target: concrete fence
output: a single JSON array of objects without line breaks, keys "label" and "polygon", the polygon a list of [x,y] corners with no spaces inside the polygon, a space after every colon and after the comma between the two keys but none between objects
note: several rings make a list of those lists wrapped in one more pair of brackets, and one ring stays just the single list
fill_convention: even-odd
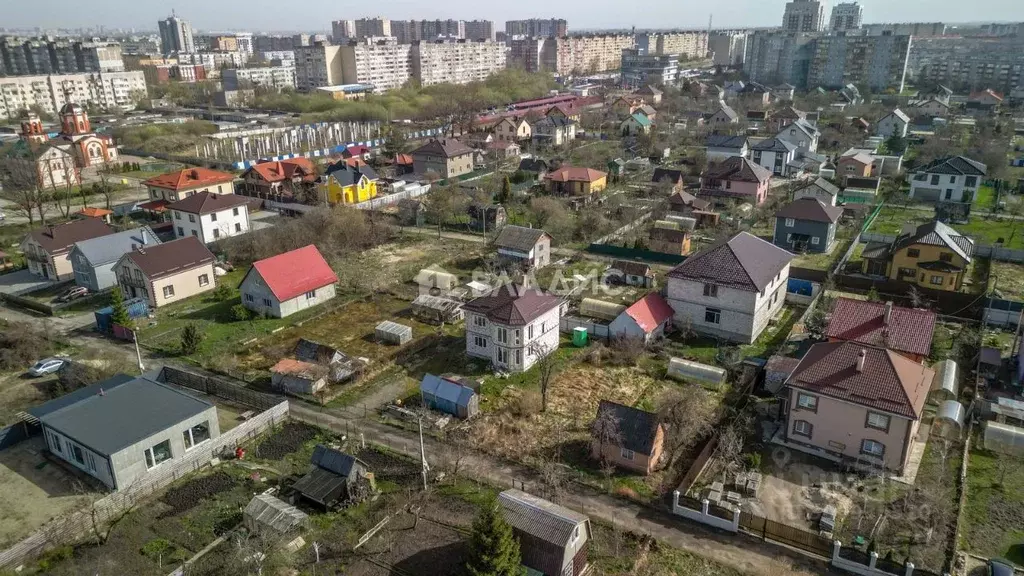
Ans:
[{"label": "concrete fence", "polygon": [[708,499],[702,499],[700,502],[700,511],[680,504],[680,492],[677,490],[673,492],[673,504],[672,509],[673,513],[688,519],[733,533],[739,533],[740,511],[732,511],[732,519],[727,519],[711,514],[710,503]]}]

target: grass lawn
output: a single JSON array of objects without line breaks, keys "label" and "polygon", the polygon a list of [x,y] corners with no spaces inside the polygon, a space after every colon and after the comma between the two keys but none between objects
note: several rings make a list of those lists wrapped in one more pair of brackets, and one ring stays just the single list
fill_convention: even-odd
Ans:
[{"label": "grass lawn", "polygon": [[996,261],[992,261],[989,274],[988,289],[997,291],[1004,299],[1020,301],[1024,301],[1024,269],[1018,264]]},{"label": "grass lawn", "polygon": [[879,212],[877,216],[870,226],[869,231],[883,234],[892,235],[898,234],[901,231],[904,224],[911,223],[917,225],[931,221],[934,215],[933,212],[921,210],[906,209],[890,206],[884,206]]},{"label": "grass lawn", "polygon": [[979,187],[977,196],[974,202],[975,207],[981,209],[990,209],[994,207],[995,199],[995,191],[993,187],[984,185]]},{"label": "grass lawn", "polygon": [[792,266],[796,267],[830,271],[835,264],[849,248],[851,239],[837,239],[835,245],[830,253],[812,253],[810,252],[799,255],[792,261]]},{"label": "grass lawn", "polygon": [[[1004,247],[1015,249],[1024,249],[1024,220],[1005,219],[974,214],[968,223],[952,225],[961,234],[971,237],[979,244],[994,244],[1002,240]],[[902,209],[897,207],[885,206],[878,215],[868,231],[890,235],[898,234],[905,224],[919,225],[931,221],[935,214],[929,210]]]},{"label": "grass lawn", "polygon": [[962,545],[971,552],[987,557],[1003,557],[1024,567],[1024,459],[993,453],[979,449],[973,449],[969,457],[967,480],[967,499],[965,509],[965,524]]}]

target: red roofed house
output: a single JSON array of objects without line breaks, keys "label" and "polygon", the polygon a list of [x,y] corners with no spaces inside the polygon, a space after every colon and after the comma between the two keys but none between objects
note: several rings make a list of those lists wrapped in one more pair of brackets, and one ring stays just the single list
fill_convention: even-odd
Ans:
[{"label": "red roofed house", "polygon": [[561,313],[561,301],[558,297],[533,289],[514,284],[505,284],[482,296],[474,299],[464,305],[466,333],[466,351],[468,356],[489,360],[494,368],[512,372],[525,372],[540,358],[557,350],[559,343],[559,328]]},{"label": "red roofed house", "polygon": [[604,190],[607,185],[607,173],[590,168],[566,166],[549,172],[544,177],[550,193],[555,194],[575,196],[587,196]]},{"label": "red roofed house", "polygon": [[623,311],[609,326],[609,333],[613,336],[623,336],[631,338],[641,338],[646,343],[663,335],[665,329],[671,321],[675,311],[659,293],[651,292]]},{"label": "red roofed house", "polygon": [[142,182],[148,189],[150,201],[139,206],[145,210],[163,212],[168,204],[181,200],[196,193],[205,191],[220,194],[234,194],[233,182],[236,177],[232,174],[199,167],[194,167],[160,175]]},{"label": "red roofed house", "polygon": [[308,158],[296,158],[287,160],[262,162],[252,166],[242,174],[243,183],[240,187],[240,193],[250,197],[278,200],[297,198],[302,200],[307,192],[315,189],[317,173],[313,164]]},{"label": "red roofed house", "polygon": [[99,219],[109,224],[111,223],[111,216],[113,215],[113,211],[97,207],[85,207],[74,214],[82,218],[94,218]]},{"label": "red roofed house", "polygon": [[284,318],[301,310],[321,304],[335,297],[335,284],[339,281],[337,276],[314,245],[304,247],[253,263],[240,285],[241,299],[244,306],[257,313],[279,318]]},{"label": "red roofed house", "polygon": [[925,403],[935,375],[933,370],[892,351],[853,342],[828,342],[813,345],[787,380],[785,394],[786,428],[782,437],[775,439],[791,447],[838,462],[877,468],[903,473],[914,446]]},{"label": "red roofed house", "polygon": [[893,306],[892,302],[881,303],[843,298],[838,298],[833,308],[825,335],[831,341],[850,341],[889,349],[915,361],[923,363],[930,353],[936,321],[936,314],[926,309],[916,309]]}]

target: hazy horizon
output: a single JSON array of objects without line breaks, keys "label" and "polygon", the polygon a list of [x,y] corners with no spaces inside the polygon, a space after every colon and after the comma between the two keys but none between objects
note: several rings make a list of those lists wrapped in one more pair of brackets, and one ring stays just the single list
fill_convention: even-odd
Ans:
[{"label": "hazy horizon", "polygon": [[[523,0],[513,5],[490,5],[483,11],[479,3],[468,0],[451,0],[443,4],[396,0],[374,11],[355,1],[307,0],[284,5],[278,0],[221,0],[215,3],[208,0],[178,0],[171,4],[148,2],[125,3],[121,0],[93,0],[84,10],[81,3],[68,0],[38,0],[20,5],[13,14],[3,14],[4,28],[41,29],[105,27],[155,31],[159,20],[168,16],[172,9],[197,30],[300,31],[327,31],[332,20],[379,16],[397,20],[412,19],[495,20],[496,30],[502,30],[505,20],[532,18],[565,18],[570,30],[648,28],[705,28],[710,14],[714,15],[713,27],[764,27],[780,25],[786,1],[730,0],[725,3],[674,2],[670,0],[653,0],[639,10],[633,5],[617,1],[564,0],[556,7],[550,2]],[[1020,0],[981,0],[969,3],[951,0],[861,0],[865,22],[939,22],[950,23],[1024,21],[1024,2]],[[835,2],[826,2],[827,19]]]}]

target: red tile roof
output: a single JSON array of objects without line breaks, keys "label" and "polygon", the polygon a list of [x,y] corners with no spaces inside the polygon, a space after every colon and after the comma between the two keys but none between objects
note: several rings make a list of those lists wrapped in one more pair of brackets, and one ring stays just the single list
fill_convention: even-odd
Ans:
[{"label": "red tile roof", "polygon": [[306,158],[296,158],[280,161],[268,161],[259,163],[251,167],[250,170],[260,175],[262,179],[268,182],[279,182],[287,179],[291,179],[300,174],[304,179],[315,178],[315,169],[311,161]]},{"label": "red tile roof", "polygon": [[[913,419],[920,418],[935,372],[931,369],[889,350],[850,342],[818,343],[811,347],[785,385],[874,409]],[[857,371],[858,357],[863,351],[864,357],[863,370]]]},{"label": "red tile roof", "polygon": [[278,300],[283,302],[310,291],[338,282],[337,276],[314,245],[307,246],[252,263],[253,268],[257,271]]},{"label": "red tile roof", "polygon": [[394,160],[394,164],[399,165],[411,165],[415,163],[411,155],[407,154],[397,154]]},{"label": "red tile roof", "polygon": [[648,294],[625,310],[625,313],[635,320],[639,327],[649,334],[660,325],[673,317],[674,311],[661,295],[655,292]]},{"label": "red tile roof", "polygon": [[[831,339],[850,341],[889,348],[898,352],[927,356],[930,352],[936,321],[936,314],[928,310],[899,307],[890,304],[856,300],[840,297],[835,303],[825,335]],[[887,306],[891,306],[888,323],[884,320]]]},{"label": "red tile roof", "polygon": [[195,167],[164,174],[149,179],[143,182],[144,185],[176,191],[232,182],[236,179],[234,175],[201,167]]},{"label": "red tile roof", "polygon": [[170,204],[165,208],[192,214],[197,214],[201,215],[230,209],[248,204],[249,198],[233,194],[218,194],[204,191],[190,196],[182,200]]},{"label": "red tile roof", "polygon": [[346,148],[342,153],[342,157],[349,157],[360,156],[371,153],[371,149],[364,145],[353,145]]},{"label": "red tile roof", "polygon": [[142,210],[147,210],[157,212],[163,212],[170,203],[169,201],[162,199],[158,199],[147,202],[140,204],[139,207]]},{"label": "red tile roof", "polygon": [[314,364],[290,358],[283,358],[270,369],[271,373],[297,376],[302,377],[313,377],[318,371],[318,366]]},{"label": "red tile roof", "polygon": [[545,179],[558,182],[568,182],[572,181],[579,182],[594,182],[607,176],[607,173],[595,169],[580,167],[563,166],[557,170],[552,171],[545,175]]},{"label": "red tile roof", "polygon": [[85,207],[76,213],[86,217],[97,218],[101,218],[113,214],[113,211],[101,208],[95,207]]}]

